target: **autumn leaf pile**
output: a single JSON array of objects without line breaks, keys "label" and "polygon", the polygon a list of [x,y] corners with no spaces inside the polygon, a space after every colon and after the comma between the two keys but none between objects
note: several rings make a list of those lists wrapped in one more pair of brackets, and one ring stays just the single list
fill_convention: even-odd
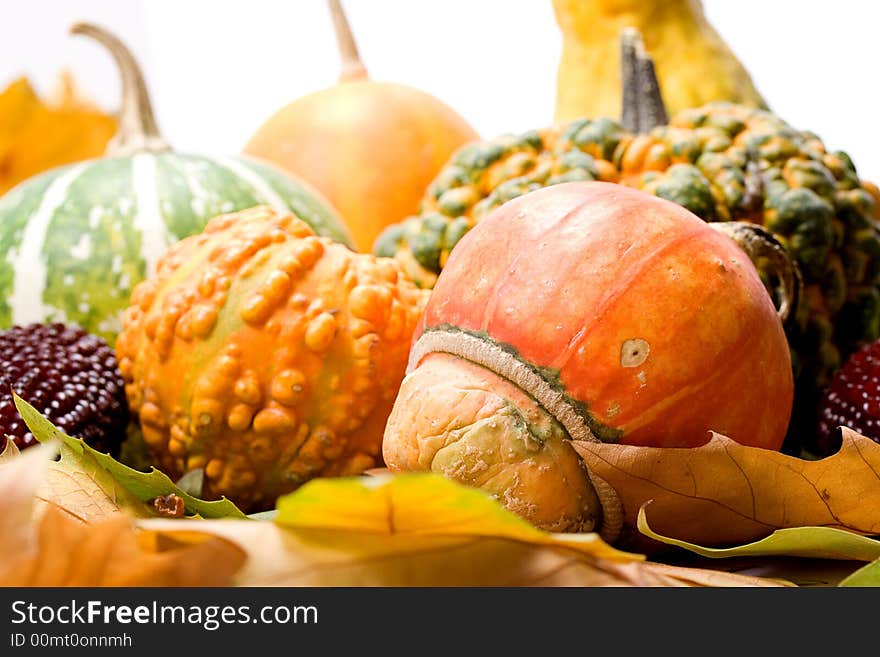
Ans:
[{"label": "autumn leaf pile", "polygon": [[[266,586],[790,586],[801,581],[860,585],[880,582],[880,542],[867,536],[878,528],[877,480],[880,475],[880,446],[852,432],[845,435],[843,448],[832,458],[810,463],[765,450],[739,446],[718,435],[704,448],[657,450],[610,445],[576,445],[585,460],[622,493],[628,543],[642,551],[624,551],[593,534],[556,534],[537,530],[483,493],[432,474],[391,475],[381,472],[354,478],[317,479],[279,500],[275,512],[247,518],[226,500],[207,502],[197,499],[160,474],[134,471],[60,432],[23,401],[16,398],[17,407],[42,445],[19,454],[11,441],[0,458],[0,532],[6,538],[0,581],[3,586]],[[726,557],[787,557],[789,561],[760,577],[748,574],[754,563],[729,569]],[[166,494],[185,500],[185,518],[162,518],[150,501]],[[812,557],[837,566],[804,574],[793,570],[790,557]],[[833,473],[847,471],[847,484]],[[693,557],[680,566],[684,553]],[[738,547],[717,547],[752,541]],[[676,559],[668,558],[673,545]]]}]

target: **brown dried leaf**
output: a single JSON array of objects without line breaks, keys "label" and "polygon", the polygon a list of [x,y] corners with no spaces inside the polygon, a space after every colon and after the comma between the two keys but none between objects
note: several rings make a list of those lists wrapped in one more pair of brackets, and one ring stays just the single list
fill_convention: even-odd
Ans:
[{"label": "brown dried leaf", "polygon": [[85,525],[51,505],[46,510],[40,522],[35,552],[18,556],[5,553],[6,557],[0,567],[0,586],[220,586],[228,584],[232,576],[244,563],[245,554],[232,543],[208,534],[193,532],[182,534],[180,539],[159,544],[149,536],[140,541],[130,517],[122,513],[97,523]]},{"label": "brown dried leaf", "polygon": [[202,521],[147,519],[138,525],[159,540],[175,538],[179,532],[187,530],[207,531],[231,541],[247,552],[249,561],[233,580],[239,586],[470,586],[484,587],[507,586],[647,587],[696,586],[782,586],[779,581],[724,572],[689,568],[678,568],[642,561],[620,562],[597,558],[579,551],[494,537],[385,535],[335,530],[313,530],[284,528],[270,522],[227,520]]},{"label": "brown dried leaf", "polygon": [[17,446],[13,441],[4,438],[5,444],[2,450],[0,450],[0,465],[2,465],[6,462],[10,461],[11,459],[20,455],[20,451]]},{"label": "brown dried leaf", "polygon": [[795,586],[789,581],[784,579],[763,577],[730,572],[722,570],[679,566],[653,562],[648,562],[655,574],[682,582],[685,586],[698,587],[754,587]]},{"label": "brown dried leaf", "polygon": [[771,451],[741,445],[718,433],[703,447],[686,449],[652,448],[574,441],[574,446],[591,470],[615,488],[623,504],[628,535],[622,540],[646,549],[646,538],[640,537],[636,528],[639,509],[651,500],[650,517],[652,528],[659,534],[706,546],[738,544],[764,537],[779,528],[812,526],[835,527],[867,535],[880,534],[880,445],[850,430],[844,429],[841,449],[833,455],[817,461],[809,461]]}]

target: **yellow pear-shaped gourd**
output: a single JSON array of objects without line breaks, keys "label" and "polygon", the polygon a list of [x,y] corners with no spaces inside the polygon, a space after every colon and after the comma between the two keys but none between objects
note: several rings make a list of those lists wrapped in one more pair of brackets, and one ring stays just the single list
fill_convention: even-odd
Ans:
[{"label": "yellow pear-shaped gourd", "polygon": [[634,27],[641,33],[646,48],[653,58],[666,106],[671,114],[715,100],[727,100],[750,106],[762,107],[766,105],[745,68],[707,19],[700,0],[553,0],[553,6],[563,39],[557,84],[556,119],[561,121],[582,117],[619,117],[621,112],[620,35],[625,28]]}]

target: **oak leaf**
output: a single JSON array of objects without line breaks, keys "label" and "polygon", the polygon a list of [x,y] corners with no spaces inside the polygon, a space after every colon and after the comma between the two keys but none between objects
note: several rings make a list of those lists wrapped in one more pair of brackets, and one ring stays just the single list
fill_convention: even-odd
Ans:
[{"label": "oak leaf", "polygon": [[706,445],[696,448],[653,448],[575,441],[573,445],[592,472],[608,482],[618,493],[624,510],[626,533],[620,544],[648,551],[661,545],[640,535],[637,529],[637,517],[641,507],[649,501],[651,526],[657,534],[704,546],[717,547],[739,544],[763,538],[778,529],[793,527],[826,527],[842,529],[869,536],[880,534],[880,445],[848,429],[843,429],[842,445],[838,452],[821,460],[810,461],[768,450],[741,445],[716,433]]}]

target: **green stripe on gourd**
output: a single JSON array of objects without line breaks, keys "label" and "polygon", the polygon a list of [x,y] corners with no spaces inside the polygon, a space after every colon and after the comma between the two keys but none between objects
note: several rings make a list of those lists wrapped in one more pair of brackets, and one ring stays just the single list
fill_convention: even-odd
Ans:
[{"label": "green stripe on gourd", "polygon": [[317,233],[328,236],[335,240],[350,246],[351,242],[349,234],[336,214],[328,210],[329,205],[312,186],[302,181],[293,180],[289,175],[266,163],[250,158],[238,156],[217,159],[219,163],[237,173],[253,185],[258,196],[267,198],[265,203],[280,210],[289,209],[315,229]]},{"label": "green stripe on gourd", "polygon": [[123,79],[123,110],[120,131],[106,157],[50,171],[23,183],[0,198],[0,328],[36,321],[58,321],[77,324],[112,341],[120,327],[120,317],[136,284],[155,271],[156,263],[173,242],[201,231],[212,216],[266,204],[281,212],[293,211],[319,234],[350,245],[350,238],[334,211],[312,189],[265,164],[237,156],[219,157],[173,153],[158,135],[140,74],[129,51],[110,34],[88,25],[73,28],[105,44],[117,60]]},{"label": "green stripe on gourd", "polygon": [[161,153],[155,155],[157,175],[155,182],[160,202],[159,207],[169,233],[178,239],[197,233],[204,227],[204,218],[237,211],[256,205],[268,205],[280,212],[292,211],[320,234],[349,245],[349,238],[339,219],[313,188],[263,163],[240,156],[214,157],[177,153]]},{"label": "green stripe on gourd", "polygon": [[[11,259],[21,255],[21,244],[24,232],[29,223],[28,219],[32,217],[44,202],[44,197],[49,185],[61,174],[58,169],[36,177],[29,185],[20,185],[10,190],[0,200],[0,324],[5,327],[12,325],[12,312],[10,301],[15,281],[15,264]],[[24,279],[32,281],[37,277],[37,271],[24,272],[19,282]]]}]

